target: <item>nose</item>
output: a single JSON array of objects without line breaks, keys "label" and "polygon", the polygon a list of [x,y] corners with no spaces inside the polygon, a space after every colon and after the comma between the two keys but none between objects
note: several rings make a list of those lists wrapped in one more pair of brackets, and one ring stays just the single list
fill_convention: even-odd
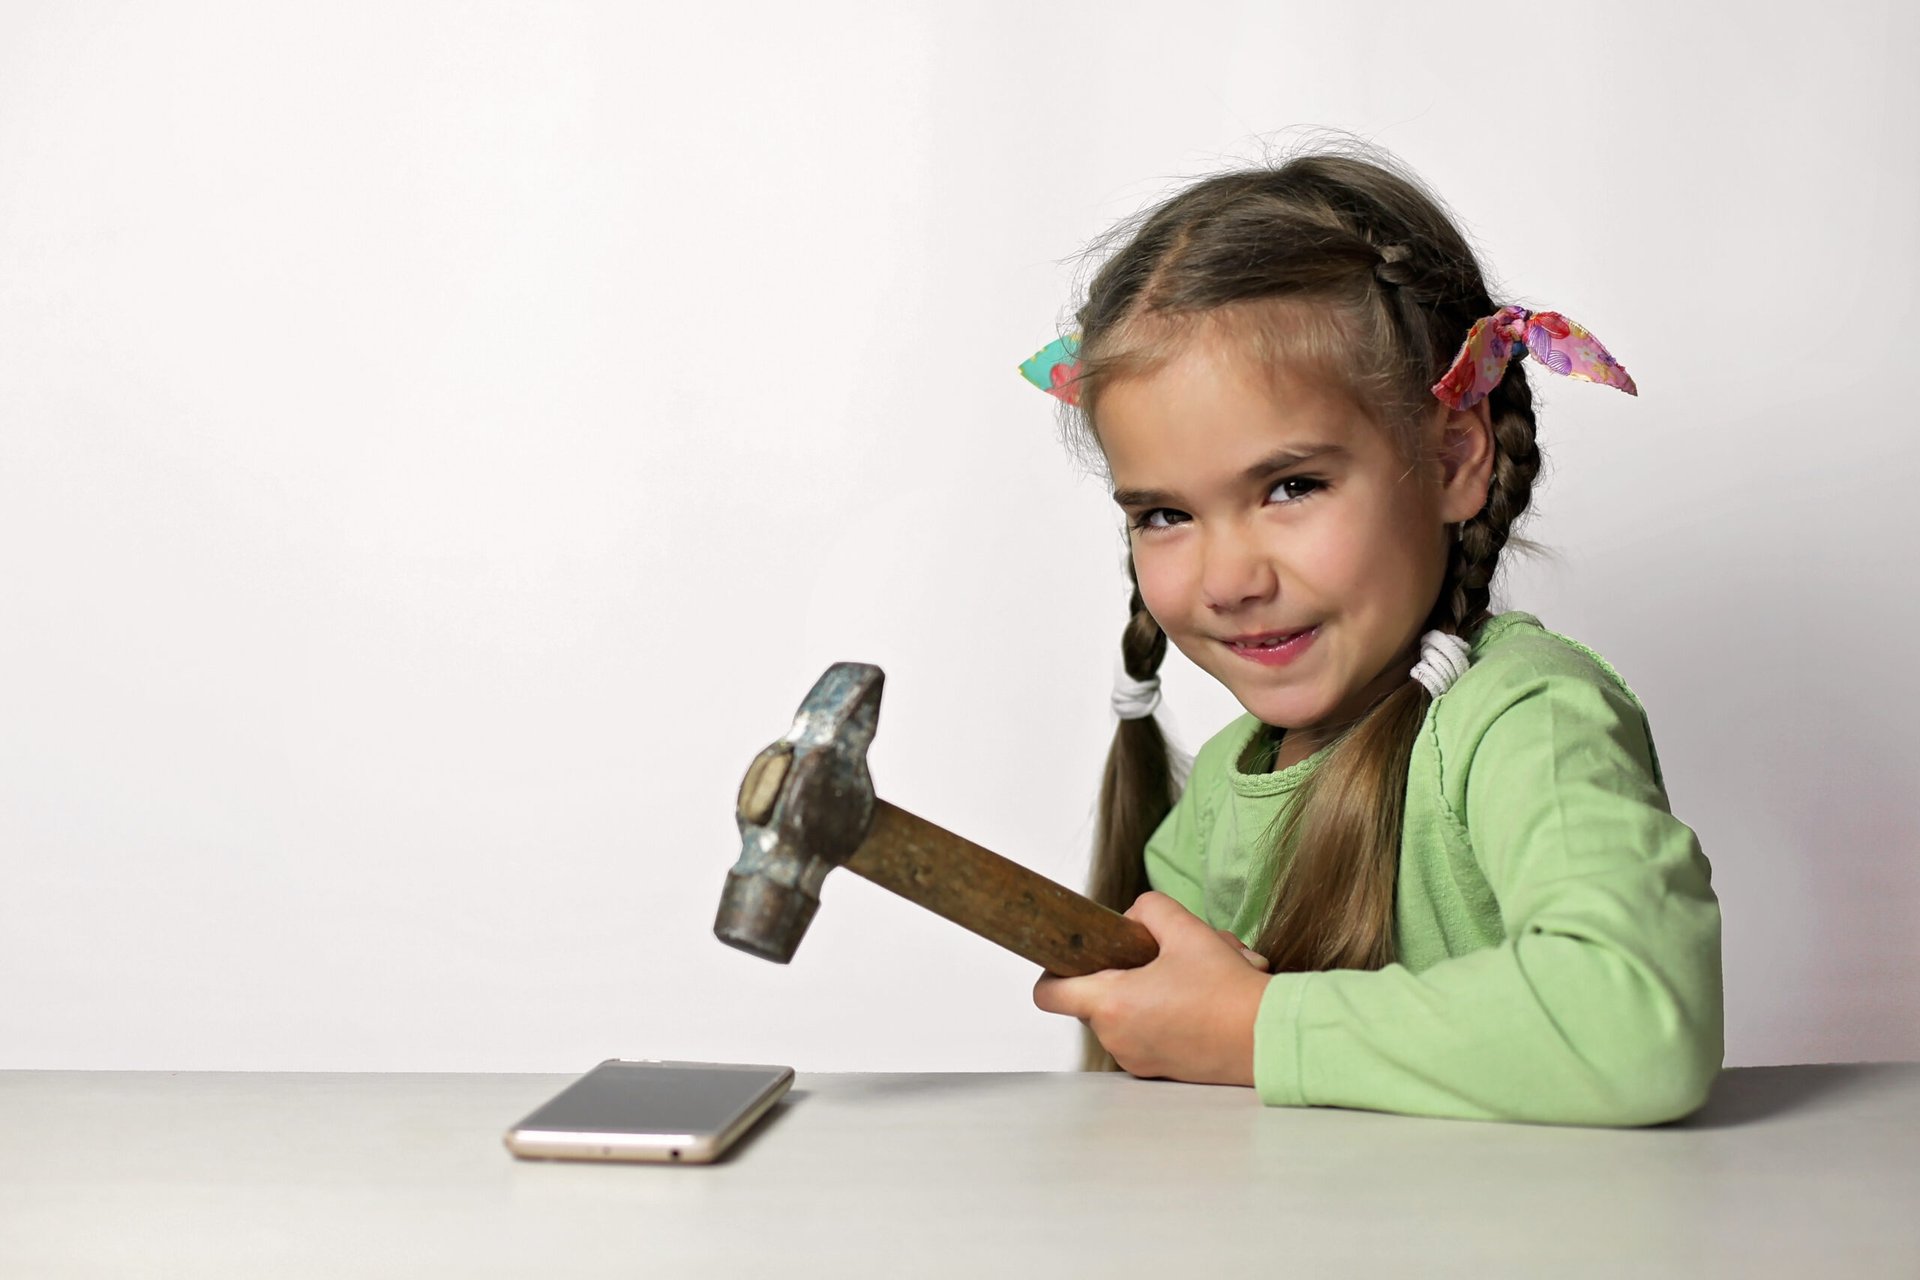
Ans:
[{"label": "nose", "polygon": [[1270,599],[1277,589],[1278,577],[1273,565],[1261,546],[1246,530],[1230,527],[1217,527],[1210,531],[1202,545],[1201,590],[1206,606],[1217,612],[1231,612],[1246,605]]}]

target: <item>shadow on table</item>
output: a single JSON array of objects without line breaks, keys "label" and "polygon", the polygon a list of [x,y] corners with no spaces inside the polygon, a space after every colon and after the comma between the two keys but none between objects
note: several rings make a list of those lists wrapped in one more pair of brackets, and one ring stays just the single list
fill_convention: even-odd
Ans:
[{"label": "shadow on table", "polygon": [[[991,1072],[944,1072],[932,1073],[875,1074],[864,1076],[861,1081],[862,1096],[872,1105],[894,1100],[940,1094],[987,1092],[1007,1088],[1011,1082],[1037,1076],[1053,1079],[1074,1079],[1076,1073],[1040,1072],[995,1073]],[[778,1126],[792,1109],[805,1103],[812,1091],[796,1085],[721,1158],[712,1163],[719,1165],[726,1164],[755,1143],[768,1131]]]},{"label": "shadow on table", "polygon": [[877,1074],[862,1076],[860,1085],[863,1097],[879,1100],[926,1095],[995,1091],[1015,1087],[1036,1077],[1072,1079],[1075,1073],[1039,1072],[933,1072],[928,1073]]},{"label": "shadow on table", "polygon": [[1818,1102],[1853,1094],[1875,1091],[1904,1074],[1914,1072],[1913,1064],[1891,1063],[1843,1063],[1830,1064],[1737,1068],[1726,1069],[1716,1081],[1707,1103],[1692,1115],[1665,1127],[1679,1129],[1711,1129],[1739,1126],[1814,1106]]}]

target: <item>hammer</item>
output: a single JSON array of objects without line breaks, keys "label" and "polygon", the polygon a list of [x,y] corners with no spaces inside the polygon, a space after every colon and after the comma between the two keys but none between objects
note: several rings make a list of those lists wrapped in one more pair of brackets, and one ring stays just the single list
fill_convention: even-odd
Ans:
[{"label": "hammer", "polygon": [[978,845],[875,797],[866,757],[876,729],[884,674],[876,665],[842,662],[829,667],[805,698],[787,735],[760,752],[745,774],[735,808],[743,852],[728,874],[715,924],[715,935],[731,946],[778,963],[789,963],[818,907],[821,881],[839,865],[1061,976],[1079,976],[1105,969],[1142,967],[1157,955],[1157,945],[1146,927]]}]

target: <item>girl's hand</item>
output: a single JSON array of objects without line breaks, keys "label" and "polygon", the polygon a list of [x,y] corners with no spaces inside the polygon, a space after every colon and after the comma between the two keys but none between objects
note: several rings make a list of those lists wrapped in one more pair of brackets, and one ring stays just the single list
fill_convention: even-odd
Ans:
[{"label": "girl's hand", "polygon": [[1159,955],[1146,966],[1129,970],[1111,969],[1073,979],[1044,975],[1034,985],[1034,1002],[1041,1010],[1076,1017],[1087,1023],[1118,1065],[1135,1076],[1168,1078],[1199,1083],[1253,1084],[1253,1023],[1267,981],[1264,957],[1252,957],[1228,931],[1212,929],[1167,895],[1151,891],[1142,895],[1124,915],[1146,927],[1160,945]]},{"label": "girl's hand", "polygon": [[1223,928],[1215,930],[1222,939],[1235,948],[1248,963],[1261,970],[1266,970],[1269,966],[1268,958],[1245,946],[1237,936],[1229,930]]}]

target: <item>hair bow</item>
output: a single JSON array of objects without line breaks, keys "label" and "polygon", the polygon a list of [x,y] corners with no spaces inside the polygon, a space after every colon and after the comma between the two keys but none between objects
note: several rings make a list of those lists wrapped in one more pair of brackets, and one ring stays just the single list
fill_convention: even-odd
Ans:
[{"label": "hair bow", "polygon": [[1611,386],[1637,396],[1636,383],[1590,331],[1555,311],[1533,312],[1519,306],[1509,306],[1474,322],[1448,370],[1430,390],[1444,403],[1455,409],[1467,409],[1485,397],[1503,378],[1508,361],[1517,354],[1529,353],[1555,374]]},{"label": "hair bow", "polygon": [[1050,343],[1019,366],[1020,372],[1029,382],[1070,405],[1078,405],[1078,387],[1079,363],[1076,359],[1081,335],[1077,332]]}]

